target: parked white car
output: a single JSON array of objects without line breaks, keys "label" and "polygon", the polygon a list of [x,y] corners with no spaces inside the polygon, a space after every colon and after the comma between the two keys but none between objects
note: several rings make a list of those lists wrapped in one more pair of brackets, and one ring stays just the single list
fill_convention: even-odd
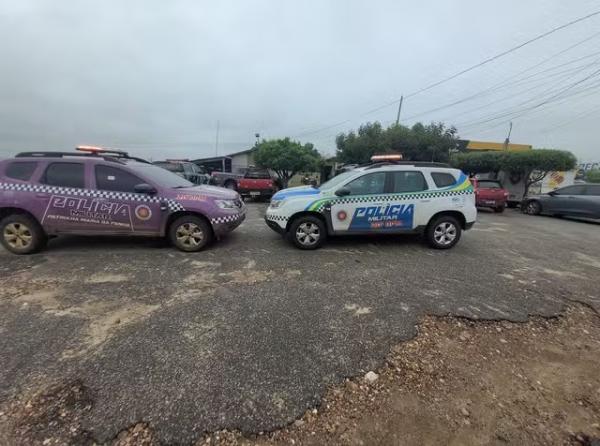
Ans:
[{"label": "parked white car", "polygon": [[265,221],[270,228],[287,237],[300,249],[315,249],[321,246],[328,236],[348,234],[395,233],[423,233],[431,246],[440,249],[449,249],[459,241],[462,231],[470,229],[476,220],[475,196],[473,188],[467,176],[459,170],[440,163],[396,162],[385,160],[345,172],[324,183],[319,187],[306,186],[284,189],[274,194],[265,216]]}]

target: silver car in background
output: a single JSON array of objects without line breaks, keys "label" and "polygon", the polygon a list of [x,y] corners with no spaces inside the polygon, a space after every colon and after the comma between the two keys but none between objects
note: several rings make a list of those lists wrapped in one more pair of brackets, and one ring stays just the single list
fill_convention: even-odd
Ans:
[{"label": "silver car in background", "polygon": [[530,196],[526,197],[521,204],[521,208],[524,213],[532,215],[545,214],[556,216],[570,216],[596,219],[600,219],[600,184],[576,184],[569,186],[559,188],[546,194]]}]

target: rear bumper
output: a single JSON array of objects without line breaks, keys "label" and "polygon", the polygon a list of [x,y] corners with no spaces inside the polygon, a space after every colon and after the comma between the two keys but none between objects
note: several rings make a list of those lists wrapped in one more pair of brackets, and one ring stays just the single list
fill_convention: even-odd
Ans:
[{"label": "rear bumper", "polygon": [[498,207],[505,206],[506,204],[506,200],[504,199],[478,199],[476,202],[476,206],[479,207]]},{"label": "rear bumper", "polygon": [[275,192],[271,189],[238,189],[238,193],[243,196],[260,197],[262,197],[269,198],[273,196]]}]

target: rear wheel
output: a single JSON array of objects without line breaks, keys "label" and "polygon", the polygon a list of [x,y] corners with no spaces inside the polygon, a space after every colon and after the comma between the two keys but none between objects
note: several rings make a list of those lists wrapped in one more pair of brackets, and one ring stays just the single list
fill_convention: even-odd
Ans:
[{"label": "rear wheel", "polygon": [[523,212],[530,215],[538,215],[541,213],[542,209],[541,205],[538,201],[534,200],[531,200],[526,203],[524,207]]},{"label": "rear wheel", "polygon": [[288,236],[297,248],[306,250],[310,250],[319,248],[325,240],[327,235],[325,225],[319,218],[311,216],[302,216],[295,219],[291,225]]},{"label": "rear wheel", "polygon": [[11,252],[17,254],[30,254],[38,251],[44,247],[47,241],[47,237],[42,228],[36,220],[28,215],[20,214],[15,214],[4,218],[0,223],[0,228],[1,242],[4,247]]},{"label": "rear wheel", "polygon": [[457,219],[449,215],[442,215],[431,222],[428,226],[426,236],[430,246],[437,249],[448,249],[453,247],[460,239],[462,231],[460,224]]},{"label": "rear wheel", "polygon": [[206,220],[200,217],[193,215],[185,215],[174,220],[170,226],[168,235],[171,242],[176,248],[186,252],[196,252],[202,250],[212,239],[212,231]]}]

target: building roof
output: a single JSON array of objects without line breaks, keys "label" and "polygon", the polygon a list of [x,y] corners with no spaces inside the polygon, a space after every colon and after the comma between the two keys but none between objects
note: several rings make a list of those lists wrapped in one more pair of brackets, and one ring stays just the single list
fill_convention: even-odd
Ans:
[{"label": "building roof", "polygon": [[238,155],[246,154],[254,151],[255,149],[254,147],[252,148],[241,151],[233,153],[232,153],[226,156],[230,157]]}]

